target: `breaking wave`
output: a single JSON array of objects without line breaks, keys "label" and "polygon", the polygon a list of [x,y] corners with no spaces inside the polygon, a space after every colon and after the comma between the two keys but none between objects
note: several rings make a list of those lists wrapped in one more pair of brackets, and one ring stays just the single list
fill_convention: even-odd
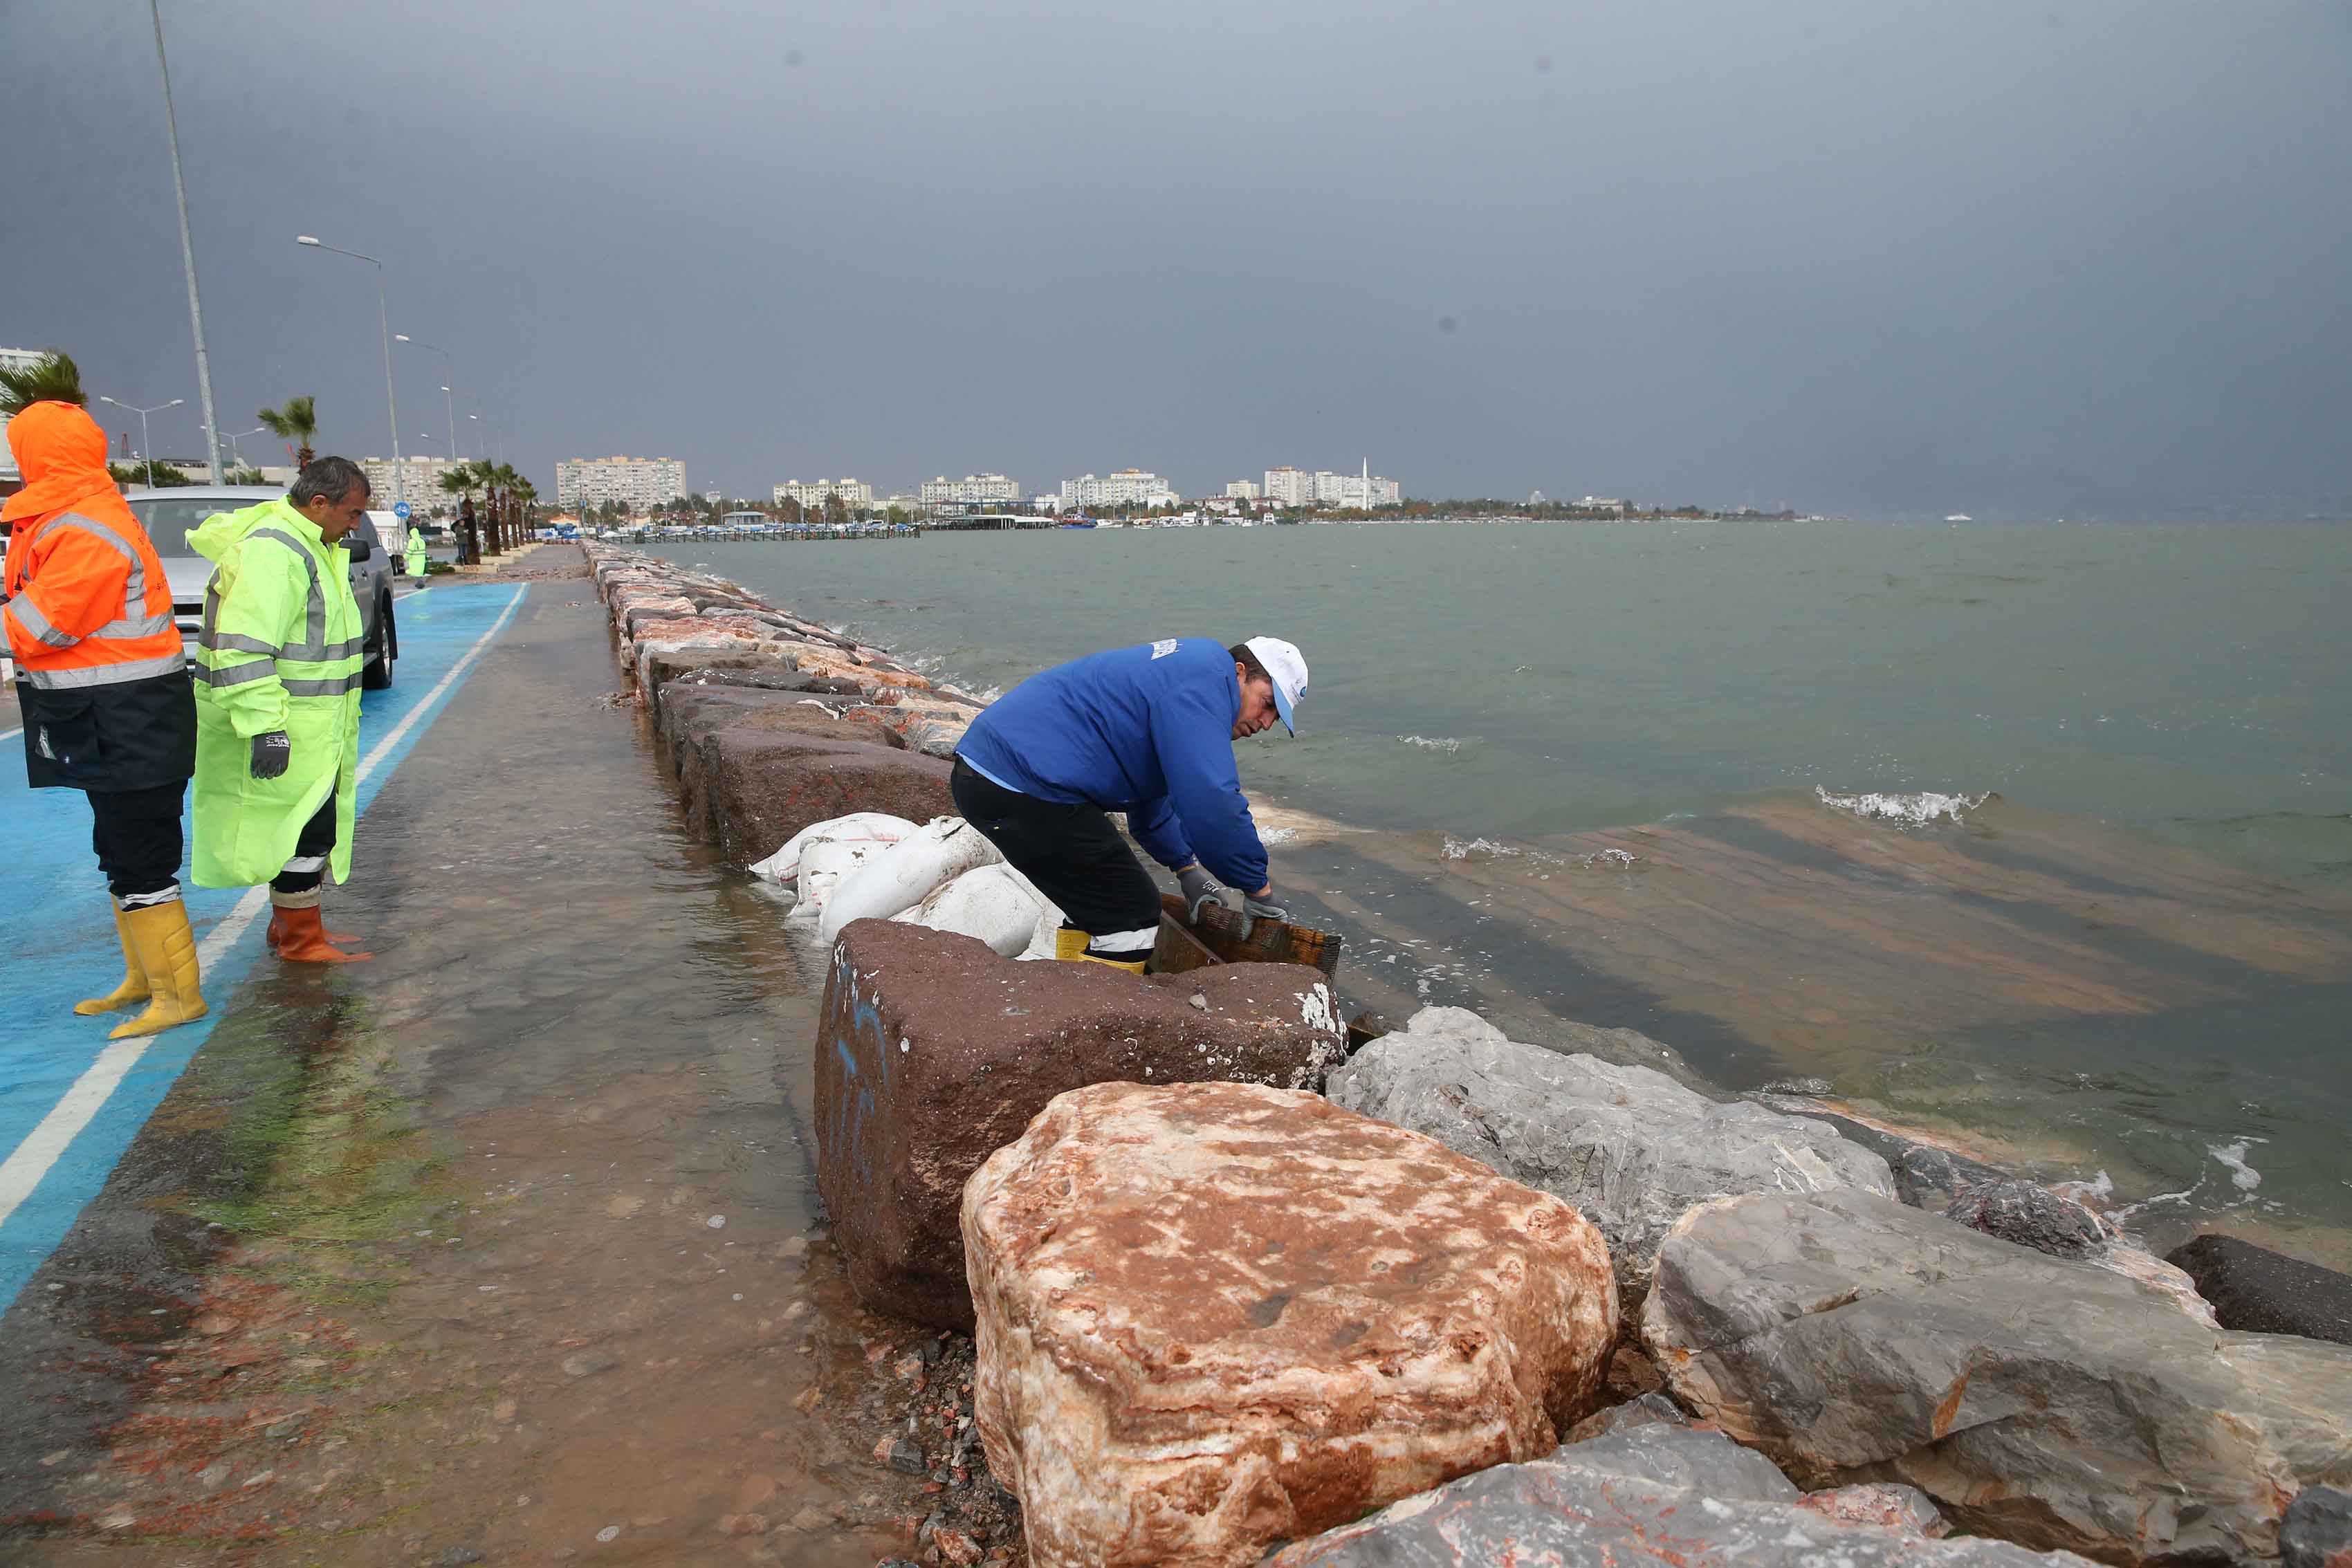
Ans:
[{"label": "breaking wave", "polygon": [[1837,794],[1816,785],[1816,796],[1824,806],[1843,810],[1865,820],[1885,821],[1906,826],[1920,826],[1934,822],[1958,822],[1965,813],[1977,810],[1994,796],[1990,791],[1972,795],[1933,792]]},{"label": "breaking wave", "polygon": [[1396,737],[1402,743],[1428,749],[1458,754],[1464,743],[1459,737],[1429,737],[1417,735],[1407,735]]}]

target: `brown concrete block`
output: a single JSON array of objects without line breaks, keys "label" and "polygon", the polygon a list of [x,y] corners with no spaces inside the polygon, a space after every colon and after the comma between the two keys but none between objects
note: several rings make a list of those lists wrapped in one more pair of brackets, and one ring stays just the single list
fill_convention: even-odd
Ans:
[{"label": "brown concrete block", "polygon": [[871,919],[847,925],[834,948],[816,1055],[819,1183],[853,1288],[868,1307],[937,1326],[970,1329],[973,1320],[958,1215],[965,1179],[995,1149],[1015,1138],[1055,1095],[1092,1082],[1233,1081],[1315,1089],[1345,1046],[1328,982],[1311,967],[1272,964],[1234,965],[1170,976],[1140,977],[1092,963],[1007,960],[975,939]]}]

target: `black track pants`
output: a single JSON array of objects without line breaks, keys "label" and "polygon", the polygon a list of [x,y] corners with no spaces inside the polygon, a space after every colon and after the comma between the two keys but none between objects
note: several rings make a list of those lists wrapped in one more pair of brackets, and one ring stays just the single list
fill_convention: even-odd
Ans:
[{"label": "black track pants", "polygon": [[86,792],[93,815],[92,844],[110,893],[127,907],[166,901],[179,895],[177,874],[184,849],[182,818],[185,782],[178,782],[145,789]]},{"label": "black track pants", "polygon": [[1064,927],[1088,934],[1088,955],[1121,962],[1148,957],[1155,942],[1160,908],[1160,890],[1102,810],[1092,806],[1053,803],[1004,789],[984,778],[959,757],[950,783],[958,810],[1003,853],[1006,861],[1064,912]]},{"label": "black track pants", "polygon": [[275,894],[299,894],[314,893],[323,882],[327,859],[336,844],[336,793],[332,789],[299,833],[295,854],[269,884]]}]

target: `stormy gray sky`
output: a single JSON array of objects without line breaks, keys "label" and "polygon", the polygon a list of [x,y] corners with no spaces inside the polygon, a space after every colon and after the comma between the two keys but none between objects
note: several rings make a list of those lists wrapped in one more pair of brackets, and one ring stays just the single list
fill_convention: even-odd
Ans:
[{"label": "stormy gray sky", "polygon": [[[761,494],[778,479],[852,474],[884,486],[994,467],[1038,490],[1068,475],[1139,465],[1196,491],[1283,463],[1385,472],[1417,496],[1580,494],[1877,511],[2172,513],[2210,504],[2352,505],[2352,8],[2345,0],[1675,0],[1670,4],[1024,0],[1002,4],[576,0],[163,0],[215,385],[226,430],[295,392],[318,395],[328,448],[364,456],[389,446],[373,287],[362,265],[296,247],[298,231],[385,259],[394,328],[456,351],[459,424],[477,407],[547,493],[561,455],[679,455],[697,488]],[[70,349],[92,388],[134,402],[190,400],[157,422],[160,451],[199,451],[194,375],[145,0],[6,0],[0,344]],[[446,445],[438,359],[398,350],[403,447]]]}]

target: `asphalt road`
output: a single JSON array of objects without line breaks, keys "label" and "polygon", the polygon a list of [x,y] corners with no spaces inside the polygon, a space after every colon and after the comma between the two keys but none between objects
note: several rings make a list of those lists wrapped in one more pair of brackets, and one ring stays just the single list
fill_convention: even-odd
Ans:
[{"label": "asphalt road", "polygon": [[[372,757],[350,887],[329,892],[330,920],[377,955],[362,966],[288,966],[260,952],[257,924],[227,936],[240,894],[201,904],[213,1019],[150,1045],[48,1165],[6,1233],[19,1284],[0,1338],[0,1562],[114,1564],[508,1562],[870,1563],[903,1544],[897,1519],[923,1512],[922,1481],[876,1466],[870,1427],[906,1416],[874,1402],[908,1331],[856,1311],[817,1218],[804,1102],[822,967],[785,938],[774,903],[688,838],[640,716],[617,686],[606,621],[572,549],[549,548],[498,578],[426,593],[444,626],[404,605],[400,685],[369,711],[362,754]],[[9,1147],[43,1124],[102,1056],[103,1030],[63,1010],[115,961],[83,830],[16,785],[6,845],[38,840],[39,877],[9,873],[11,945],[46,944],[7,1005],[44,1031],[36,1048],[10,1040]]]},{"label": "asphalt road", "polygon": [[[108,1176],[134,1134],[223,1015],[216,1003],[234,992],[263,947],[257,917],[267,918],[267,889],[186,890],[207,988],[216,1002],[213,1016],[160,1035],[109,1043],[105,1033],[120,1018],[85,1019],[72,1013],[75,999],[104,990],[120,974],[121,958],[111,910],[89,848],[88,804],[75,790],[28,790],[20,768],[0,771],[0,834],[8,891],[0,900],[0,942],[13,956],[0,978],[0,1016],[11,1020],[0,1041],[0,1311],[12,1302]],[[364,694],[358,802],[363,823],[368,807],[522,604],[528,585],[434,588],[400,600],[401,652],[392,689]]]}]

